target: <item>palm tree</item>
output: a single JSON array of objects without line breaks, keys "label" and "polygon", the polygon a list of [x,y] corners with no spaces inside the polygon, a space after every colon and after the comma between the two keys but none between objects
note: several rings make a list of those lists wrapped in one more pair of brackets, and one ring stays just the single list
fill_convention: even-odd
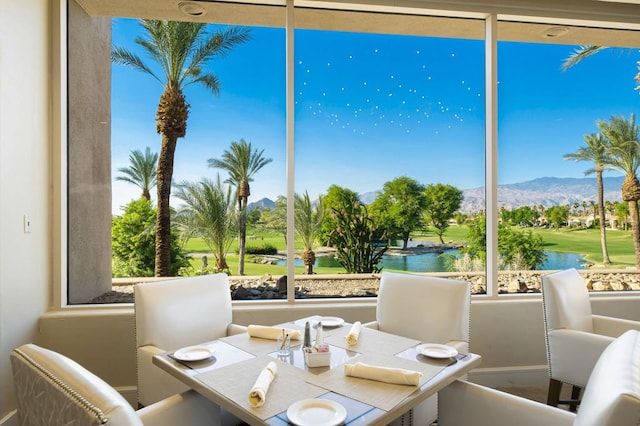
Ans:
[{"label": "palm tree", "polygon": [[147,200],[151,200],[150,191],[156,184],[156,170],[158,157],[158,153],[152,153],[149,147],[147,147],[144,154],[139,150],[130,151],[129,159],[131,166],[116,169],[119,172],[124,174],[121,176],[117,176],[116,180],[124,181],[138,186],[142,191],[141,197]]},{"label": "palm tree", "polygon": [[638,215],[638,201],[640,197],[640,183],[637,177],[637,170],[640,163],[640,152],[639,129],[635,122],[635,114],[632,114],[629,120],[615,116],[608,122],[600,120],[597,125],[609,144],[608,149],[610,165],[626,174],[622,186],[622,199],[628,202],[636,260],[636,266],[640,268],[640,221]]},{"label": "palm tree", "polygon": [[323,217],[323,209],[321,199],[315,208],[311,202],[308,194],[305,190],[305,194],[302,196],[295,194],[295,217],[294,222],[295,230],[302,240],[304,248],[302,259],[305,266],[305,274],[313,275],[313,265],[316,259],[315,253],[313,250],[313,246],[317,239],[322,225]]},{"label": "palm tree", "polygon": [[[562,70],[565,71],[572,67],[583,60],[597,53],[609,48],[611,47],[605,46],[585,45],[581,45],[570,54],[564,61],[562,65]],[[638,83],[637,90],[640,90],[640,72],[635,76],[635,79]],[[640,70],[640,62],[638,62],[638,69]]]},{"label": "palm tree", "polygon": [[600,231],[603,262],[605,264],[611,263],[608,253],[608,249],[606,239],[606,217],[604,203],[603,176],[603,171],[612,169],[610,165],[611,161],[607,150],[608,146],[607,141],[601,133],[596,134],[592,133],[584,137],[585,146],[580,147],[575,153],[567,154],[563,157],[565,160],[586,161],[592,162],[595,166],[583,172],[586,175],[595,174],[597,183],[597,208],[600,221]]},{"label": "palm tree", "polygon": [[235,205],[230,187],[225,188],[218,176],[216,181],[204,179],[197,183],[184,182],[176,185],[176,197],[184,201],[185,205],[178,210],[176,221],[182,230],[184,236],[202,238],[213,254],[216,260],[215,267],[217,271],[230,271],[226,259],[226,255],[233,240],[233,236],[235,231],[236,219],[234,212]]},{"label": "palm tree", "polygon": [[223,152],[222,159],[209,159],[208,162],[209,167],[219,168],[227,171],[230,176],[225,182],[229,183],[235,187],[236,191],[238,211],[239,255],[239,266],[238,275],[244,275],[244,265],[246,234],[246,209],[250,192],[250,187],[249,183],[253,181],[253,176],[263,167],[272,161],[272,159],[263,157],[263,150],[252,150],[251,143],[246,142],[243,138],[238,142],[232,140],[230,149]]},{"label": "palm tree", "polygon": [[575,202],[572,205],[572,209],[574,213],[574,214],[578,214],[579,203]]},{"label": "palm tree", "polygon": [[233,27],[210,34],[205,23],[164,21],[143,19],[139,21],[144,30],[144,37],[136,38],[135,43],[142,47],[151,58],[160,67],[154,71],[136,54],[123,48],[115,47],[112,52],[112,62],[130,67],[151,76],[161,84],[164,89],[159,101],[156,114],[156,128],[162,139],[157,170],[157,204],[155,262],[155,276],[170,276],[171,246],[170,232],[171,222],[169,202],[170,198],[174,159],[177,139],[186,135],[189,106],[184,95],[184,88],[191,84],[200,84],[215,94],[219,93],[221,85],[216,75],[205,71],[205,66],[213,59],[227,54],[236,45],[250,39],[249,31],[243,27]]}]

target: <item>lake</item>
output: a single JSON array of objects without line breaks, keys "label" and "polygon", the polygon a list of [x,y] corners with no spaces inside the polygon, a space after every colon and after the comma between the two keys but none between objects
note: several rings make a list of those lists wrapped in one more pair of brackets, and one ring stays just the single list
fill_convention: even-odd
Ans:
[{"label": "lake", "polygon": [[[398,256],[384,255],[381,263],[383,270],[395,270],[413,272],[447,272],[446,265],[444,258],[437,253],[427,253],[418,255],[402,256]],[[559,270],[571,268],[582,269],[586,269],[584,256],[574,253],[546,251],[547,259],[540,270]],[[315,267],[340,267],[339,263],[332,257],[326,256],[316,257]],[[302,259],[295,259],[295,266],[304,266]],[[457,253],[456,249],[444,251],[445,253],[453,255]],[[414,246],[424,242],[412,241],[408,246]],[[276,263],[279,265],[286,265],[286,260],[281,260]]]}]

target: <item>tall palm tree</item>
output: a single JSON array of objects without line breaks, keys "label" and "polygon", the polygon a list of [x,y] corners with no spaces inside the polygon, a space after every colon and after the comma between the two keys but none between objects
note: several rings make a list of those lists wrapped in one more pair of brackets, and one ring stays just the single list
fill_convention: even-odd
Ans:
[{"label": "tall palm tree", "polygon": [[305,266],[305,274],[313,275],[313,265],[316,259],[315,253],[313,250],[313,246],[316,241],[322,226],[323,216],[323,209],[321,199],[314,208],[306,190],[303,196],[295,194],[295,218],[294,225],[297,233],[303,242],[304,250],[302,255],[302,259]]},{"label": "tall palm tree", "polygon": [[564,155],[564,160],[585,161],[589,161],[593,163],[595,167],[590,168],[583,173],[586,175],[595,174],[597,183],[597,209],[600,221],[600,231],[603,262],[605,264],[611,263],[609,258],[606,237],[606,217],[604,203],[603,176],[603,171],[612,169],[610,165],[611,161],[608,151],[608,143],[602,133],[593,133],[585,135],[584,140],[586,146],[582,146],[574,153]]},{"label": "tall palm tree", "polygon": [[158,153],[152,153],[147,146],[144,154],[139,150],[130,151],[129,160],[131,164],[129,167],[118,168],[117,171],[124,174],[116,177],[116,180],[124,181],[138,186],[142,191],[141,197],[147,200],[151,200],[150,191],[156,184],[156,170],[158,158]]},{"label": "tall palm tree", "polygon": [[638,201],[640,197],[640,183],[637,176],[637,170],[640,163],[640,150],[639,129],[635,122],[635,113],[628,120],[623,117],[615,116],[608,121],[598,120],[597,125],[609,144],[608,148],[610,165],[626,174],[622,186],[622,199],[628,202],[636,260],[636,266],[640,268],[640,220],[638,214]]},{"label": "tall palm tree", "polygon": [[225,188],[218,176],[216,181],[204,179],[197,183],[185,182],[176,185],[176,197],[185,202],[184,206],[179,209],[176,218],[184,234],[190,237],[196,236],[202,239],[212,252],[216,260],[215,267],[217,271],[228,271],[229,267],[226,261],[226,255],[232,242],[236,224],[236,218],[234,210],[235,204],[230,187]]},{"label": "tall palm tree", "polygon": [[189,106],[184,95],[184,88],[191,84],[200,84],[215,94],[219,93],[221,85],[216,75],[205,71],[205,67],[209,62],[230,52],[234,46],[250,39],[250,32],[243,27],[233,27],[211,33],[205,23],[150,20],[142,19],[140,23],[144,31],[143,36],[136,38],[135,43],[142,47],[158,67],[154,70],[137,55],[129,50],[115,46],[112,52],[112,62],[130,67],[151,76],[164,87],[156,112],[156,128],[162,139],[157,170],[157,204],[155,266],[155,276],[170,276],[171,246],[170,231],[171,223],[169,202],[170,198],[174,158],[178,138],[185,136],[186,132]]},{"label": "tall palm tree", "polygon": [[246,235],[246,209],[250,192],[250,184],[253,180],[253,176],[263,167],[274,160],[263,157],[263,150],[252,150],[251,143],[247,142],[241,138],[239,142],[231,141],[230,149],[223,152],[222,159],[209,159],[208,162],[209,167],[218,168],[225,170],[229,173],[229,177],[225,182],[229,183],[236,188],[237,203],[238,210],[239,258],[239,264],[238,275],[244,275],[244,266]]}]

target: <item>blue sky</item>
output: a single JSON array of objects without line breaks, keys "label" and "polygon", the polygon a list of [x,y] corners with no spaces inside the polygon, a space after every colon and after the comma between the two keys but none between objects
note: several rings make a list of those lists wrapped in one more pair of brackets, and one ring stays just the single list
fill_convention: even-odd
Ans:
[{"label": "blue sky", "polygon": [[[388,180],[407,175],[423,183],[448,183],[463,189],[484,186],[484,47],[481,41],[298,30],[295,36],[295,108],[296,192],[308,191],[314,199],[334,183],[361,193],[377,190]],[[578,150],[585,134],[597,131],[596,121],[616,115],[629,116],[640,104],[640,93],[634,89],[638,50],[608,49],[563,73],[560,68],[562,62],[576,46],[500,42],[499,47],[499,183],[516,183],[544,176],[582,177],[589,164],[564,161],[562,155]],[[283,29],[252,28],[252,40],[235,48],[230,54],[211,63],[210,67],[223,84],[218,97],[193,84],[184,91],[191,107],[186,137],[178,141],[174,172],[175,181],[197,181],[204,177],[214,177],[217,171],[207,167],[207,158],[219,158],[231,141],[243,138],[274,160],[255,176],[250,202],[265,197],[273,199],[285,193],[286,166],[285,151],[285,57]],[[117,168],[129,166],[128,153],[133,149],[159,151],[160,137],[155,130],[155,113],[162,86],[147,75],[114,64],[112,91],[112,175],[117,176]],[[137,20],[114,19],[113,44],[132,49],[148,60],[132,41],[140,30]],[[128,183],[113,182],[113,213],[119,213],[122,205],[139,196],[139,190]]]}]

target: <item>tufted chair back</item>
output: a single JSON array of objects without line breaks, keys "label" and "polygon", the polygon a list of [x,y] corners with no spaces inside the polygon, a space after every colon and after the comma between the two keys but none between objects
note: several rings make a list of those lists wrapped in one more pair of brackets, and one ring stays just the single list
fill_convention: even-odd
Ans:
[{"label": "tufted chair back", "polygon": [[137,352],[138,400],[141,405],[146,406],[177,393],[183,392],[189,388],[154,365],[152,361],[153,355],[178,349],[183,347],[202,343],[226,336],[228,328],[232,321],[232,306],[228,278],[225,273],[215,274],[139,284],[135,286],[135,317]]},{"label": "tufted chair back", "polygon": [[[458,280],[415,274],[387,272],[382,272],[378,294],[376,312],[376,321],[364,325],[386,332],[418,340],[425,343],[447,344],[454,347],[460,352],[465,353],[469,351],[470,319],[470,283]],[[410,424],[429,425],[437,419],[437,396],[435,394],[394,421],[391,426]]]},{"label": "tufted chair back", "polygon": [[444,278],[404,273],[382,272],[381,277],[376,312],[376,319],[379,330],[419,340],[426,343],[436,343],[445,344],[458,341],[461,345],[458,349],[464,352],[468,351],[470,315],[470,283],[463,281]]},{"label": "tufted chair back", "polygon": [[126,426],[143,424],[136,412],[118,392],[105,382],[72,360],[56,352],[31,344],[27,344],[13,350],[10,357],[18,403],[18,417],[21,425],[26,426],[83,425],[101,425],[106,423]]},{"label": "tufted chair back", "polygon": [[137,411],[113,388],[101,379],[74,361],[59,353],[31,344],[26,344],[13,350],[10,357],[17,400],[18,418],[21,426],[97,426],[101,425],[132,426],[148,425],[153,426],[220,426],[220,412],[219,407],[194,391],[177,394]]},{"label": "tufted chair back", "polygon": [[570,329],[593,333],[593,318],[589,296],[584,280],[575,268],[568,269],[542,276],[542,282],[544,303],[545,325],[548,331],[558,329]]}]

